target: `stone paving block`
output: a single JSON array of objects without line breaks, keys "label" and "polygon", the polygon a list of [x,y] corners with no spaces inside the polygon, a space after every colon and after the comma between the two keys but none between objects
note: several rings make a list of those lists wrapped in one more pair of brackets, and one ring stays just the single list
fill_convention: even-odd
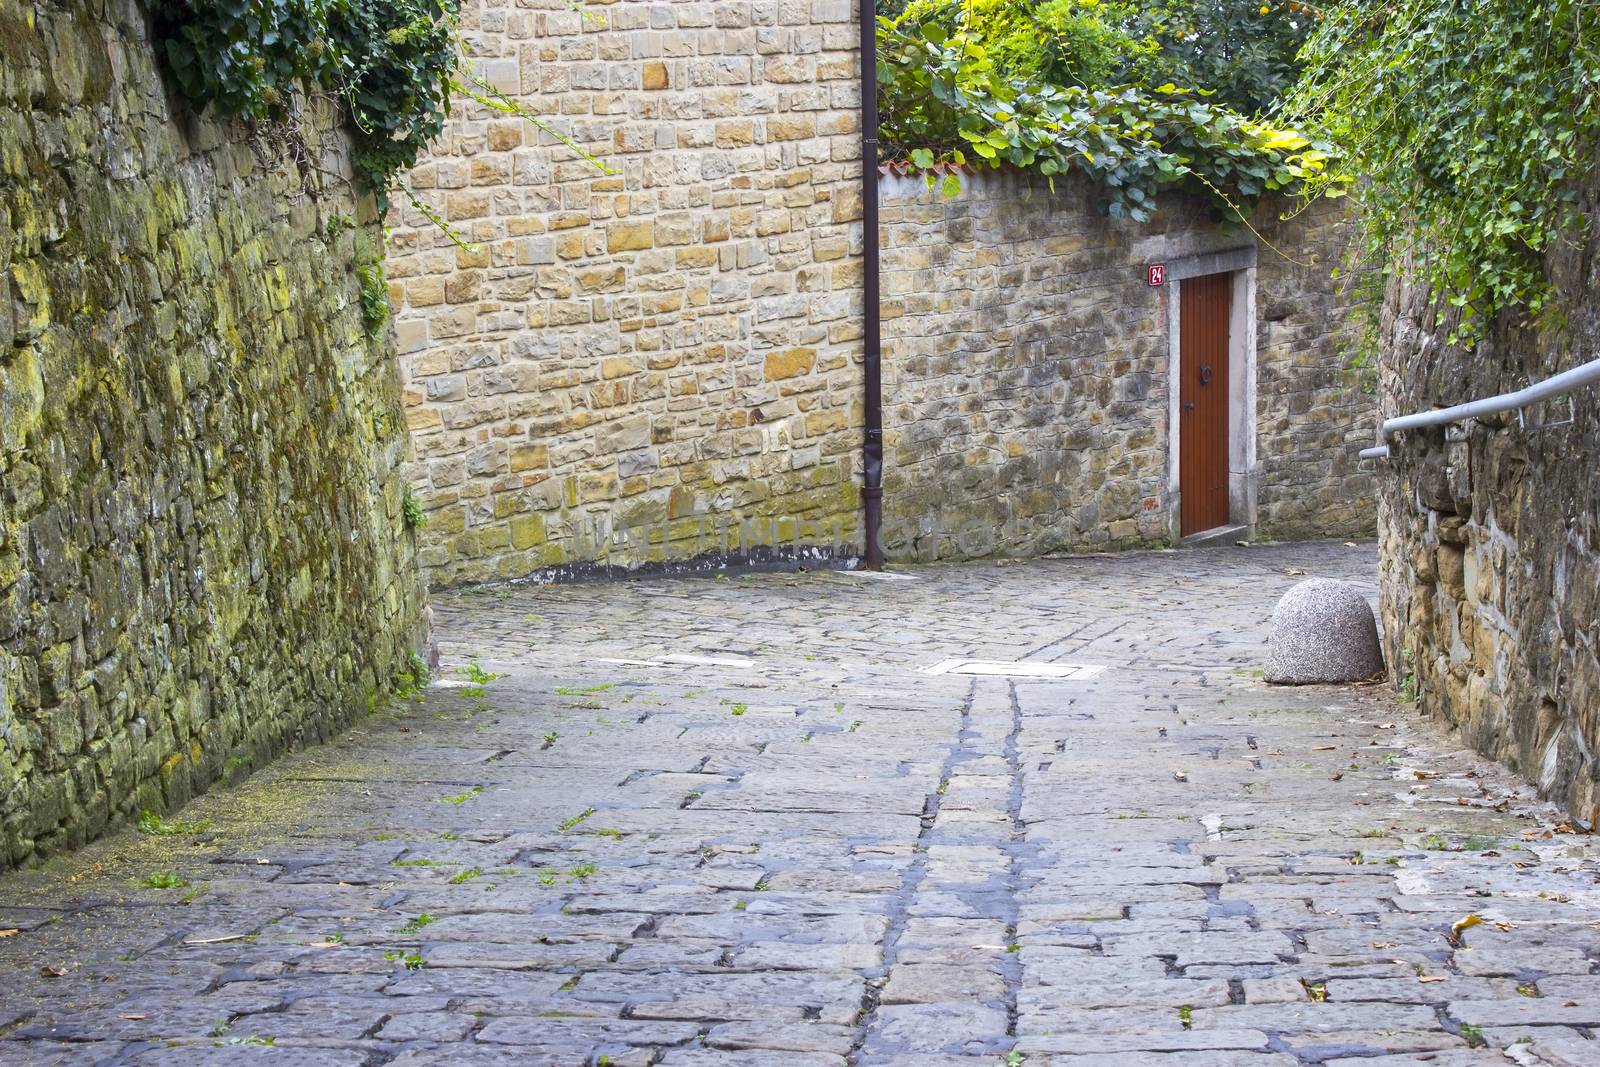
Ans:
[{"label": "stone paving block", "polygon": [[1446,1006],[1447,1014],[1461,1023],[1477,1026],[1481,1028],[1552,1025],[1589,1028],[1600,1025],[1600,1006],[1595,1002],[1585,1003],[1545,996],[1535,998],[1521,997],[1486,1000],[1450,1000]]},{"label": "stone paving block", "polygon": [[656,1062],[665,1067],[838,1067],[839,1056],[829,1053],[799,1052],[787,1049],[775,1051],[759,1050],[725,1051],[712,1049],[673,1049],[668,1051]]},{"label": "stone paving block", "polygon": [[1283,1034],[1281,1041],[1296,1055],[1313,1063],[1340,1056],[1359,1060],[1388,1053],[1427,1053],[1464,1048],[1468,1045],[1463,1039],[1443,1030],[1363,1030],[1356,1029],[1306,1033]]},{"label": "stone paving block", "polygon": [[[147,1050],[136,1054],[129,1062],[145,1067],[225,1067],[232,1064],[293,1064],[297,1067],[361,1067],[369,1062],[369,1053],[362,1049],[311,1048],[290,1046],[278,1047],[231,1046],[217,1047],[209,1044]],[[76,1063],[96,1062],[86,1058]]]},{"label": "stone paving block", "polygon": [[1528,1051],[1552,1067],[1586,1067],[1600,1060],[1600,1044],[1593,1040],[1575,1035],[1547,1036],[1540,1032],[1528,1046]]},{"label": "stone paving block", "polygon": [[886,1005],[908,1004],[955,1003],[972,1001],[989,1002],[999,1000],[1006,993],[1006,985],[1001,975],[991,968],[979,965],[966,967],[937,964],[899,964],[890,969],[887,983],[880,994],[879,1003]]},{"label": "stone paving block", "polygon": [[1141,1030],[1137,1028],[1089,1032],[1073,1031],[1061,1028],[1057,1032],[1019,1036],[1016,1048],[1025,1053],[1125,1054],[1134,1053],[1180,1053],[1186,1055],[1197,1052],[1269,1051],[1270,1040],[1267,1034],[1252,1030],[1189,1030],[1179,1029]]},{"label": "stone paving block", "polygon": [[1179,1052],[1136,1052],[1092,1053],[1084,1055],[1058,1055],[1029,1058],[1029,1066],[1037,1062],[1045,1067],[1299,1067],[1301,1061],[1291,1055],[1267,1052],[1206,1051],[1187,1050]]},{"label": "stone paving block", "polygon": [[944,1053],[967,1054],[992,1053],[1007,1042],[1007,1017],[1003,1009],[959,1001],[959,1002],[886,1005],[877,1009],[875,1030],[869,1035],[869,1051],[877,1051],[875,1047],[916,1053]]},{"label": "stone paving block", "polygon": [[1185,1007],[1221,1006],[1231,1002],[1231,991],[1227,981],[1168,978],[1128,981],[1109,978],[1070,980],[1047,986],[1026,985],[1017,994],[1018,1010],[1030,1015],[1073,1012],[1089,1009],[1143,1007],[1153,1014]]},{"label": "stone paving block", "polygon": [[1309,1000],[1309,994],[1304,984],[1298,979],[1286,975],[1262,979],[1244,979],[1241,983],[1245,1004],[1291,1003]]},{"label": "stone paving block", "polygon": [[1489,949],[1460,950],[1453,954],[1452,965],[1464,975],[1486,977],[1534,974],[1589,975],[1593,967],[1593,959],[1583,950],[1542,947],[1520,947],[1506,946]]},{"label": "stone paving block", "polygon": [[1421,1006],[1396,1004],[1341,1004],[1330,1002],[1298,1003],[1229,1006],[1196,1010],[1193,1014],[1193,1025],[1196,1030],[1217,1027],[1231,1029],[1250,1027],[1283,1034],[1324,1032],[1376,1028],[1391,1028],[1395,1030],[1431,1030],[1438,1024],[1434,1011]]},{"label": "stone paving block", "polygon": [[440,1011],[436,1012],[412,1012],[391,1017],[374,1036],[379,1041],[400,1043],[413,1041],[452,1044],[460,1041],[476,1027],[476,1020],[469,1016]]},{"label": "stone paving block", "polygon": [[1507,1067],[1507,1056],[1498,1050],[1454,1048],[1427,1052],[1368,1056],[1355,1049],[1346,1050],[1349,1054],[1326,1062],[1355,1067],[1415,1067],[1424,1063],[1429,1067]]}]

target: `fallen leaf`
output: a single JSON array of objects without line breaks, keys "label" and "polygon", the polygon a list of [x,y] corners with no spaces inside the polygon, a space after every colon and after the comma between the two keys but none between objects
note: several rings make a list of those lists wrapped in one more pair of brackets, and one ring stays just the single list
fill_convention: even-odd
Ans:
[{"label": "fallen leaf", "polygon": [[1419,975],[1418,980],[1422,983],[1431,983],[1447,981],[1449,977],[1448,975]]},{"label": "fallen leaf", "polygon": [[1317,746],[1312,749],[1314,751],[1334,751],[1336,746]]},{"label": "fallen leaf", "polygon": [[132,1021],[140,1021],[144,1020],[148,1017],[144,1014],[132,1013],[120,1013],[119,1018]]},{"label": "fallen leaf", "polygon": [[1392,722],[1386,723],[1378,724],[1377,729],[1382,730],[1392,730],[1396,729],[1396,724]]},{"label": "fallen leaf", "polygon": [[256,865],[269,865],[270,861],[266,858],[262,857],[258,857],[254,860]]},{"label": "fallen leaf", "polygon": [[1189,780],[1185,772],[1178,771],[1173,773],[1173,779],[1179,782],[1185,782]]},{"label": "fallen leaf", "polygon": [[1413,774],[1415,778],[1424,780],[1431,779],[1436,779],[1440,776],[1437,772],[1418,770],[1413,770]]},{"label": "fallen leaf", "polygon": [[1352,541],[1344,542],[1344,547],[1349,547],[1353,548],[1358,547],[1357,543]]},{"label": "fallen leaf", "polygon": [[1515,929],[1516,925],[1514,923],[1507,921],[1498,921],[1493,924],[1496,928],[1502,931],[1509,931]]},{"label": "fallen leaf", "polygon": [[183,942],[186,945],[206,945],[233,941],[242,939],[251,936],[248,934],[236,934],[210,938],[196,939],[190,939]]},{"label": "fallen leaf", "polygon": [[324,940],[319,942],[312,943],[310,947],[323,949],[339,947],[341,942]]},{"label": "fallen leaf", "polygon": [[40,972],[43,976],[55,978],[64,977],[69,973],[68,969],[47,964],[40,967]]},{"label": "fallen leaf", "polygon": [[1343,772],[1339,771],[1336,771],[1329,775],[1329,779],[1336,782],[1342,780]]},{"label": "fallen leaf", "polygon": [[1452,941],[1458,941],[1460,935],[1464,930],[1481,924],[1483,920],[1475,913],[1470,913],[1452,925],[1450,937]]},{"label": "fallen leaf", "polygon": [[0,929],[0,939],[8,938],[18,936],[20,930],[13,928],[9,928],[7,929]]}]

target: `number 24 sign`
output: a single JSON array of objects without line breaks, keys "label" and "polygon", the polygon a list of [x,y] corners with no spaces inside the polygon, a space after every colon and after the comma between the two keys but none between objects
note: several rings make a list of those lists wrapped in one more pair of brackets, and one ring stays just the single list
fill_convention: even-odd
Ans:
[{"label": "number 24 sign", "polygon": [[1166,268],[1164,264],[1152,264],[1148,266],[1148,285],[1153,288],[1164,285],[1166,274]]}]

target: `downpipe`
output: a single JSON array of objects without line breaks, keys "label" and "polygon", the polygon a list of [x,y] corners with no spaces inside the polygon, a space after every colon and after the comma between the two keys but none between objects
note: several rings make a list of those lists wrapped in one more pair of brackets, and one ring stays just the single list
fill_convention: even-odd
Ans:
[{"label": "downpipe", "polygon": [[883,558],[881,545],[883,445],[880,294],[878,110],[876,68],[876,0],[859,0],[861,85],[864,323],[864,417],[862,509],[864,545],[861,570],[882,571]]}]

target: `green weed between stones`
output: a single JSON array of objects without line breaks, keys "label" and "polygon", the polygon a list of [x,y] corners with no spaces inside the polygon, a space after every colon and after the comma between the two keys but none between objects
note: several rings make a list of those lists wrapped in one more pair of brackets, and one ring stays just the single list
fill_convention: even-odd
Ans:
[{"label": "green weed between stones", "polygon": [[140,884],[146,888],[161,890],[165,890],[188,887],[189,881],[171,872],[154,872],[146,877]]},{"label": "green weed between stones", "polygon": [[211,819],[191,820],[179,820],[167,819],[146,809],[141,815],[136,824],[139,831],[150,836],[170,836],[197,833],[211,828],[213,824]]},{"label": "green weed between stones", "polygon": [[553,691],[558,695],[567,696],[581,696],[590,695],[607,691],[615,687],[617,683],[607,682],[585,687],[568,686],[558,687]]},{"label": "green weed between stones", "polygon": [[428,519],[412,486],[409,482],[404,485],[402,493],[402,515],[405,526],[409,529],[419,530],[427,526]]},{"label": "green weed between stones", "polygon": [[577,826],[594,814],[596,809],[589,807],[583,811],[561,822],[558,828],[559,832],[565,833]]},{"label": "green weed between stones", "polygon": [[403,935],[415,934],[427,926],[437,921],[437,917],[429,913],[424,912],[416,916],[400,927],[398,932]]}]

